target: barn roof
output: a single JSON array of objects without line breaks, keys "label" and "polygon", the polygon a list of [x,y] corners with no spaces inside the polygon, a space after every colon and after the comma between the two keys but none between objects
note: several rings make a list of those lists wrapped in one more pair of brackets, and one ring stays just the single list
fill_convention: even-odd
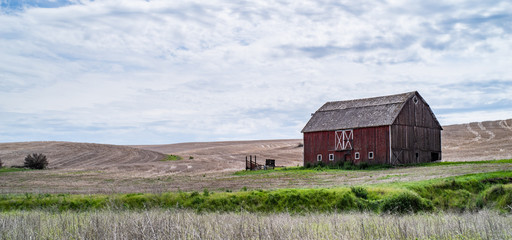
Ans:
[{"label": "barn roof", "polygon": [[407,100],[417,94],[417,91],[393,95],[344,101],[328,102],[315,112],[302,131],[303,132],[329,131],[333,130],[346,129],[392,125],[394,121],[400,112]]}]

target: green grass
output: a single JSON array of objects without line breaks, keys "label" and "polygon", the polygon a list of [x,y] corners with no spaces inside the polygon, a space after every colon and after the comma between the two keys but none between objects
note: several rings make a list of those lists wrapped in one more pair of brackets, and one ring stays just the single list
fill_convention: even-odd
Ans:
[{"label": "green grass", "polygon": [[471,161],[451,162],[434,162],[424,163],[414,164],[402,165],[405,166],[425,166],[429,167],[440,166],[461,165],[480,164],[501,164],[512,163],[512,159],[504,159],[500,160],[496,160],[476,161]]},{"label": "green grass", "polygon": [[277,212],[303,213],[312,212],[365,211],[400,213],[446,210],[451,211],[477,211],[484,208],[490,208],[509,212],[512,205],[512,171],[502,171],[489,173],[471,174],[455,177],[413,182],[407,182],[367,185],[367,186],[342,187],[330,189],[294,189],[260,190],[233,192],[211,192],[205,189],[201,192],[171,192],[158,194],[142,193],[102,195],[38,194],[10,194],[0,195],[0,211],[25,210],[78,211],[108,209],[120,209],[135,210],[161,208],[166,209],[191,209],[199,212],[206,211],[237,212],[241,211],[270,213]]},{"label": "green grass", "polygon": [[167,155],[166,158],[165,158],[161,161],[176,161],[184,159],[181,156],[177,155]]},{"label": "green grass", "polygon": [[391,175],[392,174],[381,177],[377,178],[377,180],[382,180],[394,178],[398,178],[407,176],[410,174],[399,174]]},{"label": "green grass", "polygon": [[30,171],[30,169],[20,168],[0,168],[0,174],[2,173],[15,172],[26,171]]},{"label": "green grass", "polygon": [[363,171],[372,171],[393,168],[392,166],[388,165],[364,165],[362,166],[350,164],[345,164],[343,165],[329,165],[309,167],[298,166],[296,167],[278,167],[274,169],[262,170],[250,171],[252,170],[244,170],[235,172],[234,175],[240,176],[249,175],[258,175],[276,173],[282,173],[303,174],[323,172],[330,172],[349,171],[347,170],[356,171],[360,170]]},{"label": "green grass", "polygon": [[[502,160],[472,161],[458,162],[434,162],[414,164],[410,164],[394,166],[384,164],[372,165],[354,165],[349,163],[329,165],[323,165],[304,167],[305,166],[291,167],[285,167],[266,170],[259,170],[255,171],[245,170],[235,172],[234,175],[240,176],[249,175],[256,175],[269,174],[279,172],[287,172],[299,174],[313,173],[321,171],[322,172],[331,172],[344,171],[348,170],[355,171],[361,170],[362,171],[374,171],[395,168],[418,167],[433,167],[440,166],[463,165],[488,164],[508,164],[512,163],[512,159],[504,159]],[[388,176],[390,178],[396,176]]]}]

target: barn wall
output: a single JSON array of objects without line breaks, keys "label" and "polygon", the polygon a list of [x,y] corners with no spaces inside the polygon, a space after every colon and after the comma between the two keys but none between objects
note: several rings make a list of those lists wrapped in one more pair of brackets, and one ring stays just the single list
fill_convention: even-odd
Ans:
[{"label": "barn wall", "polygon": [[313,164],[317,164],[317,154],[322,154],[322,160],[324,163],[328,163],[328,153],[336,147],[334,146],[335,138],[334,132],[328,131],[323,131],[321,132],[314,132],[304,133],[304,167],[308,163]]},{"label": "barn wall", "polygon": [[[331,164],[335,162],[351,161],[357,164],[364,162],[372,164],[382,164],[389,163],[389,126],[383,126],[379,127],[353,129],[354,138],[352,144],[353,149],[344,151],[335,151],[335,131],[328,131],[304,133],[304,166],[308,163],[313,164],[318,164],[317,157],[318,154],[322,154],[322,162],[325,164]],[[369,159],[369,152],[374,152],[374,159]],[[329,154],[334,154],[334,161],[329,161]],[[357,151],[360,155],[360,159],[356,160],[354,156]]]},{"label": "barn wall", "polygon": [[411,99],[407,101],[391,128],[392,144],[392,164],[402,164],[428,162],[433,160],[433,154],[438,154],[438,159],[441,159],[441,128],[437,123],[427,104],[423,102],[419,96],[417,104]]}]

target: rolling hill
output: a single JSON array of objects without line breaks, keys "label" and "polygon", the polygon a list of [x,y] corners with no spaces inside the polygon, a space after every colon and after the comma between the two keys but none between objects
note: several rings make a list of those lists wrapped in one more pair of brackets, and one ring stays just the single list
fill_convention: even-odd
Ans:
[{"label": "rolling hill", "polygon": [[[22,165],[24,157],[31,153],[44,153],[50,160],[49,168],[60,169],[136,170],[161,173],[176,172],[196,173],[234,171],[245,168],[245,156],[256,154],[260,162],[267,158],[276,159],[276,164],[282,166],[296,166],[302,164],[302,139],[287,139],[285,140],[269,140],[183,143],[162,145],[148,145],[126,146],[86,143],[58,142],[38,142],[0,143],[0,157],[6,166]],[[445,126],[442,133],[443,155],[443,161],[473,161],[512,158],[512,119],[504,120],[480,122]],[[169,154],[183,156],[183,160],[170,163],[161,162]]]}]

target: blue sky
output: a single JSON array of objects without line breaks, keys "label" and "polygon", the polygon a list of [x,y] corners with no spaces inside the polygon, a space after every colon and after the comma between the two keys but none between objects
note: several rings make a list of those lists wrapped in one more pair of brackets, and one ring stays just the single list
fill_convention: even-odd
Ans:
[{"label": "blue sky", "polygon": [[385,95],[417,90],[428,101],[442,125],[512,118],[512,1],[331,1],[327,0],[291,1],[140,1],[136,0],[70,1],[26,1],[0,0],[0,142],[53,140],[121,144],[155,144],[202,141],[301,138],[300,131],[310,117],[324,102]]}]

